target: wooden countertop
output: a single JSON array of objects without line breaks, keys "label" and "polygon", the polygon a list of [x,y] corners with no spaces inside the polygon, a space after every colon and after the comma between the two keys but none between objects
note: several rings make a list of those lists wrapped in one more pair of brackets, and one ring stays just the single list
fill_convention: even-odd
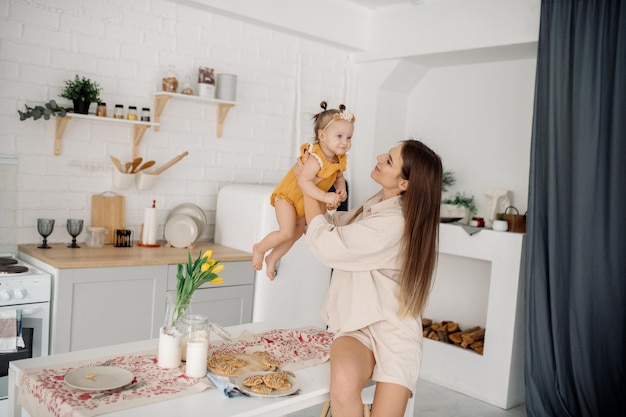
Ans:
[{"label": "wooden countertop", "polygon": [[[59,243],[50,245],[52,249],[39,249],[36,244],[18,245],[18,251],[35,258],[58,269],[127,266],[137,266],[175,264],[187,262],[188,248],[180,248],[166,247],[164,242],[160,242],[161,246],[156,248],[140,247],[135,244],[133,247],[116,247],[112,245],[107,245],[102,248],[89,248],[83,243],[80,248],[68,248],[67,244]],[[253,254],[246,252],[214,244],[208,241],[196,242],[190,250],[192,259],[196,258],[200,252],[204,253],[207,249],[213,249],[213,259],[219,260],[223,262],[234,261],[251,261]]]}]

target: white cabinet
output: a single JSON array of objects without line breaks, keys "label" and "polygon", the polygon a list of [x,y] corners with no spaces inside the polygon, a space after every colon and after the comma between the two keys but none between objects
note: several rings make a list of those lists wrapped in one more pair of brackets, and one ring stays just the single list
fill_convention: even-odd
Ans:
[{"label": "white cabinet", "polygon": [[53,354],[154,338],[158,336],[158,326],[154,327],[154,318],[164,311],[167,276],[167,265],[150,266],[62,269],[55,270],[53,295],[51,332],[52,336],[50,348]]},{"label": "white cabinet", "polygon": [[[191,301],[191,313],[200,314],[207,316],[210,321],[215,322],[223,326],[229,326],[252,322],[252,309],[254,285],[254,272],[249,262],[241,262],[224,262],[225,268],[219,275],[224,278],[224,283],[216,285],[208,283],[199,288],[194,294]],[[177,265],[169,265],[167,291],[175,291],[177,279]],[[163,322],[164,310],[160,315],[159,325]]]}]

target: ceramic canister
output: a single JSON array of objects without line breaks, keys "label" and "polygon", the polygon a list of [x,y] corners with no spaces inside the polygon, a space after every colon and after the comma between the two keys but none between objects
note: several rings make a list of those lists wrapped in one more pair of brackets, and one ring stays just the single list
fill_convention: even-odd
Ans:
[{"label": "ceramic canister", "polygon": [[228,101],[236,101],[237,79],[237,75],[233,74],[218,74],[217,78],[215,94],[215,98],[218,99]]}]

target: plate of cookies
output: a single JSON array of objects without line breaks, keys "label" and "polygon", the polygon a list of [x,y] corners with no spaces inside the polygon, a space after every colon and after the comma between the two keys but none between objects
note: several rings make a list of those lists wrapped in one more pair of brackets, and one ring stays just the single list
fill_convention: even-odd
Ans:
[{"label": "plate of cookies", "polygon": [[262,371],[260,372],[252,372],[242,375],[237,378],[235,383],[239,389],[250,396],[265,397],[281,397],[290,395],[295,393],[300,389],[295,379],[295,374],[288,371]]}]

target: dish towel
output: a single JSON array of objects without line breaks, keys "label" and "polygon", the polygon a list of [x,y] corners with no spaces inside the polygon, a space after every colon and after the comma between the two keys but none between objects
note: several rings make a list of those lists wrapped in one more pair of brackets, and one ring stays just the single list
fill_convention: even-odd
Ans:
[{"label": "dish towel", "polygon": [[218,390],[224,393],[225,396],[231,398],[235,396],[242,395],[247,396],[247,394],[242,392],[237,386],[231,382],[230,378],[223,376],[219,376],[210,372],[207,372],[207,376],[211,382],[215,385]]},{"label": "dish towel", "polygon": [[25,347],[22,337],[21,326],[21,310],[5,310],[0,312],[0,352],[4,353],[17,351],[17,347]]}]

